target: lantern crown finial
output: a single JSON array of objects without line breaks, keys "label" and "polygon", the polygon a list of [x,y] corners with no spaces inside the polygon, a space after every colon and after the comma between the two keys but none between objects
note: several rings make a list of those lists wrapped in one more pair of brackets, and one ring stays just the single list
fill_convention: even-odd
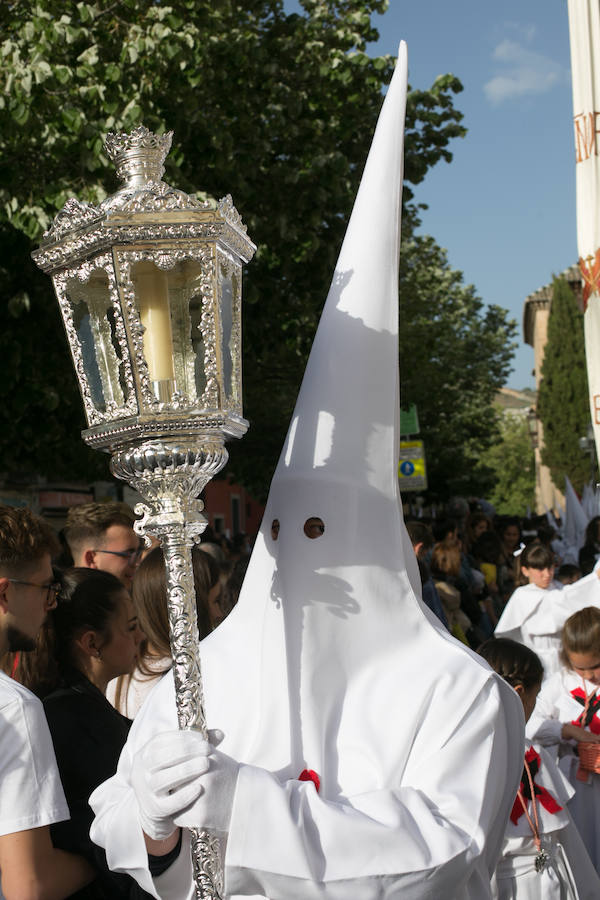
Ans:
[{"label": "lantern crown finial", "polygon": [[139,187],[149,182],[161,181],[164,171],[164,162],[171,146],[173,131],[160,135],[150,132],[145,126],[140,126],[129,133],[108,133],[104,146],[107,154],[116,167],[118,177],[124,182],[126,187]]}]

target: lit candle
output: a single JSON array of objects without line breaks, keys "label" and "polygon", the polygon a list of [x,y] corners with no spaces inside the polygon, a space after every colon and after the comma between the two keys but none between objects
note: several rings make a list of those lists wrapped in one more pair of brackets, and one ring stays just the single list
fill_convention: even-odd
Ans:
[{"label": "lit candle", "polygon": [[174,380],[173,359],[173,347],[169,304],[167,275],[150,262],[143,262],[136,266],[135,273],[140,317],[144,330],[143,341],[144,353],[151,380],[155,382]]}]

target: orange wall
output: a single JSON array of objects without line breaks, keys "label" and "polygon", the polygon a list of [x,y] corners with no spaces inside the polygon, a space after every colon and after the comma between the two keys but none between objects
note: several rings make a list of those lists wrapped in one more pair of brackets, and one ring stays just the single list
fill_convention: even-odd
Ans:
[{"label": "orange wall", "polygon": [[[253,539],[258,531],[264,510],[264,506],[254,499],[242,486],[225,479],[210,481],[201,495],[205,505],[204,513],[212,528],[218,533],[224,533],[231,538],[238,531],[243,532]],[[238,522],[234,522],[236,510]]]}]

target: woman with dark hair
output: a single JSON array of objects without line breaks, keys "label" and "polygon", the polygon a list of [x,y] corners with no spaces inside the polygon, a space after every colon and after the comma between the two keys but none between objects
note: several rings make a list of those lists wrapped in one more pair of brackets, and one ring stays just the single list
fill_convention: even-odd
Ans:
[{"label": "woman with dark hair", "polygon": [[469,514],[466,521],[466,526],[465,543],[467,551],[471,551],[474,545],[481,535],[492,530],[492,524],[490,519],[483,512],[477,511]]},{"label": "woman with dark hair", "polygon": [[89,796],[98,785],[115,773],[120,753],[128,734],[131,722],[122,716],[109,704],[104,695],[109,680],[132,669],[135,664],[142,635],[129,594],[120,581],[109,572],[76,567],[63,573],[57,607],[50,614],[45,633],[47,660],[37,653],[37,672],[32,674],[40,693],[45,693],[43,703],[54,746],[59,771],[71,815],[71,820],[50,826],[54,846],[83,854],[98,871],[97,881],[76,896],[88,898],[116,898],[138,896],[137,888],[129,877],[108,872],[103,854],[89,839],[89,830],[93,816],[88,803]]},{"label": "woman with dark hair", "polygon": [[519,583],[518,562],[518,553],[521,542],[522,534],[519,519],[510,517],[503,519],[496,527],[496,532],[501,540],[502,550],[498,565],[498,585],[501,603],[505,605]]},{"label": "woman with dark hair", "polygon": [[[163,552],[160,547],[156,547],[143,559],[134,576],[132,593],[133,602],[144,637],[135,667],[108,685],[107,698],[122,714],[133,719],[139,710],[148,693],[172,665],[169,634],[166,574]],[[216,609],[220,612],[219,622],[223,617],[219,604],[221,589],[219,578],[220,568],[217,562],[200,548],[193,547],[192,558],[198,627],[200,639],[206,637],[218,623],[210,611]]]}]

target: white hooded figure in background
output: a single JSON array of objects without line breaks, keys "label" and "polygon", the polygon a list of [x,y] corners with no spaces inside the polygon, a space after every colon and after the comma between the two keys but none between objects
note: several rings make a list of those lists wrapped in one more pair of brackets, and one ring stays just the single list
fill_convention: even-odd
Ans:
[{"label": "white hooded figure in background", "polygon": [[[201,646],[207,724],[225,735],[217,750],[189,731],[177,733],[173,679],[165,675],[136,719],[115,776],[91,795],[96,817],[91,836],[106,849],[110,868],[131,873],[156,898],[193,897],[191,866],[186,848],[163,874],[151,877],[142,829],[156,840],[171,834],[176,825],[207,827],[226,835],[225,890],[227,897],[265,897],[274,900],[355,900],[437,898],[480,900],[490,896],[490,882],[521,775],[524,724],[521,704],[513,690],[446,633],[421,602],[417,564],[404,528],[398,485],[398,267],[403,128],[406,93],[406,48],[402,43],[396,71],[388,91],[285,444],[273,481],[263,521],[237,607]],[[298,779],[305,769],[317,774],[311,782]]]}]

